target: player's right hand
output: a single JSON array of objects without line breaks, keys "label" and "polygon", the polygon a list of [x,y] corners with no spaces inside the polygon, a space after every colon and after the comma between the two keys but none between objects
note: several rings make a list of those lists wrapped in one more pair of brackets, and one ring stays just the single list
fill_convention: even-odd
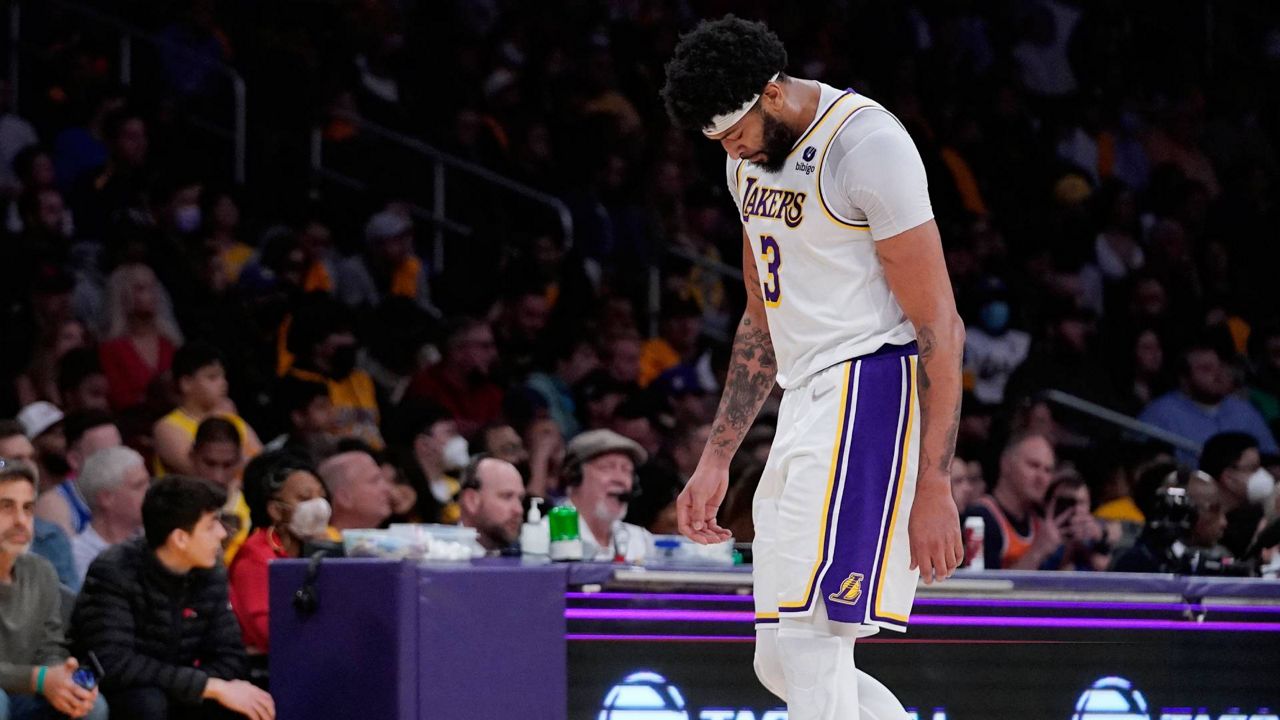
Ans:
[{"label": "player's right hand", "polygon": [[678,526],[681,534],[693,541],[702,544],[720,543],[730,539],[733,534],[718,525],[717,514],[728,488],[728,468],[707,468],[700,464],[693,474],[677,501]]}]

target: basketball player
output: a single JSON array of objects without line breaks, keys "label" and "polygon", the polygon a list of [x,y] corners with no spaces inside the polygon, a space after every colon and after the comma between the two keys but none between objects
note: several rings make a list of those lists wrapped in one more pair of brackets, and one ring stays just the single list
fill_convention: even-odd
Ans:
[{"label": "basketball player", "polygon": [[876,102],[857,93],[785,75],[786,50],[767,26],[730,17],[703,23],[682,39],[666,69],[664,99],[672,120],[722,144],[728,155],[726,179],[742,220],[747,306],[736,333],[731,364],[710,440],[677,506],[680,530],[696,542],[711,543],[730,538],[715,519],[727,487],[729,462],[776,381],[784,390],[775,440],[753,505],[757,675],[765,686],[787,702],[791,720],[905,719],[906,713],[891,692],[854,666],[853,640],[886,628],[905,631],[919,576],[929,583],[949,576],[964,557],[957,510],[951,495],[949,471],[959,419],[963,326],[955,308],[921,159],[910,137],[896,118]]}]

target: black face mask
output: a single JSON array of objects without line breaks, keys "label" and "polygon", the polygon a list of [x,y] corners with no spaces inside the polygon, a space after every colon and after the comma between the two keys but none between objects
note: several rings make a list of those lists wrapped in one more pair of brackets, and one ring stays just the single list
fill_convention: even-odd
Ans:
[{"label": "black face mask", "polygon": [[341,346],[334,350],[329,360],[330,371],[329,375],[334,379],[342,379],[351,375],[355,368],[357,359],[357,347],[353,344]]}]

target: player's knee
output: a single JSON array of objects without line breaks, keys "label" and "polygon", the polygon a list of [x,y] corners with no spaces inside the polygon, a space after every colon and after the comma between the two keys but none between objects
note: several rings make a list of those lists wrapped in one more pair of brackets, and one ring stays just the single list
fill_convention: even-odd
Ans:
[{"label": "player's knee", "polygon": [[837,671],[841,655],[845,651],[844,642],[841,638],[816,631],[810,626],[784,627],[779,629],[777,636],[778,657],[783,668],[789,690],[811,690],[833,677]]},{"label": "player's knee", "polygon": [[785,702],[786,698],[785,688],[786,684],[781,657],[779,653],[776,629],[757,630],[754,661],[753,665],[757,677],[765,688]]}]

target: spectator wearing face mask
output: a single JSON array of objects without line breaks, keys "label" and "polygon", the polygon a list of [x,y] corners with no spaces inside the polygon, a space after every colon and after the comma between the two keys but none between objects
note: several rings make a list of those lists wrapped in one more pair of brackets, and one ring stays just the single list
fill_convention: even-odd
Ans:
[{"label": "spectator wearing face mask", "polygon": [[244,489],[252,520],[253,531],[229,567],[230,600],[241,627],[246,648],[252,654],[266,654],[269,649],[269,608],[268,565],[274,559],[300,557],[305,543],[318,539],[328,539],[328,524],[332,511],[327,499],[327,491],[307,458],[288,451],[275,451],[256,457],[245,469]]},{"label": "spectator wearing face mask", "polygon": [[1219,500],[1226,517],[1226,527],[1220,542],[1236,557],[1244,557],[1265,513],[1264,504],[1271,496],[1277,482],[1263,466],[1258,441],[1248,433],[1226,432],[1212,436],[1205,444],[1201,456],[1200,469],[1217,484]]},{"label": "spectator wearing face mask", "polygon": [[446,408],[430,403],[411,403],[400,410],[398,452],[403,459],[401,471],[418,496],[414,513],[419,522],[456,524],[461,516],[457,501],[460,487],[457,477],[470,461],[470,449],[468,441],[460,434],[458,424]]},{"label": "spectator wearing face mask", "polygon": [[985,284],[983,291],[984,296],[979,306],[978,322],[967,325],[964,358],[965,378],[971,378],[973,395],[980,401],[992,406],[1004,403],[1006,385],[1013,372],[1027,359],[1031,343],[1030,334],[1010,326],[1012,318],[1008,294],[1002,281],[991,277]]},{"label": "spectator wearing face mask", "polygon": [[384,441],[380,428],[381,418],[374,382],[367,372],[357,367],[360,353],[360,348],[350,317],[343,307],[326,296],[313,294],[306,297],[290,323],[287,343],[289,352],[294,356],[291,367],[282,374],[299,380],[323,383],[327,387],[335,418],[332,430],[336,436],[357,438],[375,449],[383,449]]}]

